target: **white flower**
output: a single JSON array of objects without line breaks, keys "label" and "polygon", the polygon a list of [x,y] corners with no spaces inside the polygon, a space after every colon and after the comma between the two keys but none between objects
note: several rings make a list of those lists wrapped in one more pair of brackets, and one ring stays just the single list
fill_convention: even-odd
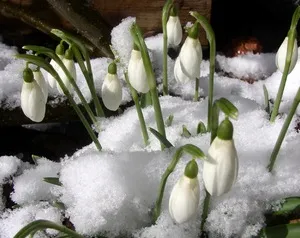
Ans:
[{"label": "white flower", "polygon": [[[73,60],[73,57],[72,50],[69,48],[66,52],[65,56],[62,61],[66,68],[69,72],[72,78],[76,81],[76,71],[75,64]],[[71,83],[71,82],[67,76],[61,68],[60,75],[61,79],[65,86],[68,90],[71,94],[72,93],[74,89],[72,84]],[[61,87],[57,84],[58,91],[62,94],[63,94],[63,91]]]},{"label": "white flower", "polygon": [[[208,159],[204,161],[203,168],[203,179],[206,190],[213,196],[219,196],[229,191],[236,180],[238,172],[238,159],[236,149],[232,138],[232,130],[227,130],[231,135],[229,136],[222,137],[222,123],[218,130],[218,135],[213,141],[208,151]],[[232,125],[231,123],[227,118],[222,122],[228,123],[228,122]]]},{"label": "white flower", "polygon": [[180,43],[182,39],[182,28],[179,17],[177,16],[169,16],[166,27],[167,27],[167,32],[168,44],[172,46],[178,46]]},{"label": "white flower", "polygon": [[[279,70],[283,73],[284,70],[286,57],[287,53],[288,41],[288,37],[285,37],[284,41],[283,42],[279,48],[276,55],[276,65]],[[293,48],[291,62],[289,70],[289,73],[293,70],[297,62],[298,58],[298,54],[297,39],[295,39]]]},{"label": "white flower", "polygon": [[146,93],[149,91],[149,87],[147,79],[147,77],[145,69],[141,55],[141,51],[133,49],[131,53],[131,57],[129,61],[128,68],[128,75],[129,81],[132,87],[137,91],[141,93]]},{"label": "white flower", "polygon": [[40,87],[43,93],[45,100],[45,102],[47,102],[48,96],[48,85],[43,75],[40,70],[34,70],[33,73],[34,78],[37,83]]},{"label": "white flower", "polygon": [[[63,44],[60,43],[59,46],[58,44],[55,51],[57,56],[62,60],[63,60],[64,56],[64,48]],[[47,78],[48,84],[49,84],[51,88],[55,88],[57,84],[56,79],[49,73],[47,73]],[[61,67],[57,64],[55,60],[51,59],[50,62],[50,64],[59,75],[60,75],[62,71]]]},{"label": "white flower", "polygon": [[196,214],[199,202],[200,196],[200,191],[199,182],[197,176],[198,172],[198,168],[197,164],[195,160],[191,160],[186,166],[184,174],[177,182],[173,188],[170,196],[169,203],[169,212],[171,216],[176,222],[180,224],[185,222],[189,220]]},{"label": "white flower", "polygon": [[[24,114],[30,119],[35,122],[41,122],[45,116],[46,104],[45,98],[41,88],[35,80],[33,80],[33,75],[31,71],[29,78],[24,77],[24,79],[21,92],[21,107]],[[28,70],[25,74],[26,69],[25,68],[24,75],[28,73]]]},{"label": "white flower", "polygon": [[192,38],[188,36],[186,39],[176,60],[174,70],[174,74],[175,78],[178,82],[185,83],[190,80],[193,80],[200,77],[200,66],[202,59],[202,50],[201,45],[198,38],[196,39]]},{"label": "white flower", "polygon": [[173,188],[169,201],[169,212],[172,218],[178,223],[183,223],[187,221],[193,217],[197,211],[198,206],[200,197],[200,193],[199,182],[197,177],[192,179],[184,175],[177,181],[177,182]]},{"label": "white flower", "polygon": [[119,80],[116,74],[112,74],[108,73],[106,76],[102,85],[102,99],[105,106],[107,108],[112,111],[116,111],[120,105],[122,100],[122,88]]}]

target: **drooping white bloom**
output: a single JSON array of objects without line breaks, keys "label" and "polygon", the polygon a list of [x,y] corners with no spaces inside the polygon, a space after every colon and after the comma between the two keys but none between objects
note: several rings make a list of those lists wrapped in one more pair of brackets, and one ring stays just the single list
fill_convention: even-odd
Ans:
[{"label": "drooping white bloom", "polygon": [[28,69],[23,70],[26,75],[25,70],[27,70],[31,71],[30,76],[30,77],[24,78],[24,79],[21,92],[21,107],[24,114],[30,119],[35,122],[41,122],[43,119],[45,115],[46,105],[46,101],[43,93],[42,90],[38,84],[34,79],[33,81],[33,75],[31,70],[29,69]]},{"label": "drooping white bloom", "polygon": [[[228,127],[228,125],[233,128],[231,122],[227,119],[225,119],[221,124],[218,130],[218,135],[213,141],[208,151],[208,159],[204,161],[203,168],[203,179],[206,190],[213,196],[219,196],[229,191],[235,182],[237,177],[238,171],[238,161],[237,152],[232,137],[232,129],[221,131],[224,129],[224,125]],[[227,136],[228,131],[231,135]],[[226,132],[224,137],[224,131]]]},{"label": "drooping white bloom", "polygon": [[[200,191],[199,182],[197,176],[192,176],[192,178],[185,173],[177,182],[173,188],[170,196],[169,203],[169,212],[171,216],[176,222],[180,224],[185,222],[189,220],[194,217],[198,209],[199,202],[200,196]],[[196,175],[198,172],[198,166],[197,168]],[[195,160],[192,162],[196,164]]]},{"label": "drooping white bloom", "polygon": [[[72,50],[69,48],[66,52],[65,56],[62,61],[66,68],[69,72],[72,78],[76,81],[77,76],[76,73],[75,62],[74,64]],[[69,78],[67,76],[61,68],[60,75],[61,79],[65,86],[68,90],[71,94],[72,93],[74,89]],[[57,84],[58,91],[62,94],[63,94],[63,91],[59,84]]]},{"label": "drooping white bloom", "polygon": [[122,87],[118,78],[115,71],[110,73],[110,69],[106,76],[102,85],[102,99],[105,106],[107,108],[112,111],[116,111],[119,107],[121,103],[122,99]]},{"label": "drooping white bloom", "polygon": [[[279,70],[283,73],[284,71],[285,64],[287,52],[288,42],[288,37],[285,37],[284,41],[283,42],[279,48],[276,55],[276,65]],[[289,73],[293,70],[297,62],[298,58],[298,53],[297,40],[295,39],[293,48],[291,62],[289,70]]]},{"label": "drooping white bloom", "polygon": [[41,71],[38,69],[39,70],[34,70],[33,73],[34,78],[37,83],[40,87],[43,93],[45,100],[45,102],[47,102],[48,96],[48,85]]},{"label": "drooping white bloom", "polygon": [[142,58],[141,53],[139,50],[133,49],[131,53],[131,57],[129,61],[128,68],[128,75],[129,81],[132,87],[137,91],[141,93],[146,93],[149,91],[149,87],[146,73]]},{"label": "drooping white bloom", "polygon": [[[187,37],[176,60],[174,70],[174,74],[175,78],[178,82],[185,83],[190,80],[195,80],[195,79],[200,77],[200,66],[202,59],[202,48],[199,40],[198,37],[190,37],[194,35],[190,34],[192,35]],[[196,26],[195,29],[199,29]],[[191,31],[197,31],[192,29]],[[195,24],[193,25],[197,25],[199,24]]]},{"label": "drooping white bloom", "polygon": [[167,27],[167,31],[168,45],[173,46],[178,46],[180,43],[182,39],[182,28],[179,17],[177,16],[169,16],[166,27]]},{"label": "drooping white bloom", "polygon": [[[58,57],[62,60],[63,60],[64,56],[64,48],[62,43],[58,44],[55,51]],[[48,84],[49,84],[51,88],[55,88],[57,84],[56,79],[49,73],[47,73],[47,78]],[[55,60],[51,59],[50,62],[50,64],[59,75],[60,75],[62,70],[60,66],[57,64]]]}]

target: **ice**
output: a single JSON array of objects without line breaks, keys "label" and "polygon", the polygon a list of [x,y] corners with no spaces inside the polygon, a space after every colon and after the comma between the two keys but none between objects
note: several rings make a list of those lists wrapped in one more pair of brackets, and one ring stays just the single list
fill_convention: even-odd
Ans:
[{"label": "ice", "polygon": [[60,163],[53,162],[44,158],[37,159],[38,164],[35,168],[31,168],[24,171],[21,175],[17,176],[14,180],[14,191],[11,196],[13,201],[20,205],[31,203],[31,204],[42,200],[49,200],[54,199],[54,195],[51,192],[51,187],[56,186],[45,182],[43,179],[45,177],[58,177],[58,173],[60,169]]},{"label": "ice", "polygon": [[4,183],[7,178],[17,172],[18,167],[20,166],[21,162],[17,157],[13,156],[1,156],[0,159],[0,185]]}]

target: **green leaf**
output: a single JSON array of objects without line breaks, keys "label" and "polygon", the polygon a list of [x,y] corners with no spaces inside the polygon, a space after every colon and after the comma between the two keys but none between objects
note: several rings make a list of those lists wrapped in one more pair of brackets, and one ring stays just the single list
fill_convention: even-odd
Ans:
[{"label": "green leaf", "polygon": [[172,114],[170,115],[169,115],[165,122],[166,127],[167,127],[171,126],[174,118],[174,115]]},{"label": "green leaf", "polygon": [[238,110],[230,101],[225,98],[221,98],[215,101],[215,102],[219,109],[227,116],[231,118],[236,120],[238,117]]},{"label": "green leaf", "polygon": [[39,53],[41,52],[46,53],[44,52],[55,53],[52,49],[46,47],[34,45],[26,45],[22,47],[23,49],[28,50],[34,51]]},{"label": "green leaf", "polygon": [[205,125],[201,120],[198,124],[197,129],[197,134],[203,134],[207,132]]},{"label": "green leaf", "polygon": [[206,157],[202,150],[198,147],[192,144],[187,144],[182,147],[183,151],[193,156],[193,157],[200,158],[206,158]]},{"label": "green leaf", "polygon": [[181,133],[182,136],[187,138],[191,137],[191,133],[189,131],[184,124],[182,127],[182,135]]},{"label": "green leaf", "polygon": [[265,110],[268,114],[270,114],[270,110],[269,97],[268,91],[264,83],[263,88],[264,96]]},{"label": "green leaf", "polygon": [[260,237],[269,238],[299,238],[300,236],[300,223],[295,223],[293,224],[283,224],[275,226],[270,227],[266,227],[263,229],[262,230],[260,234]]},{"label": "green leaf", "polygon": [[141,94],[140,101],[141,107],[144,108],[153,104],[152,103],[151,93],[149,90],[149,92],[145,94]]},{"label": "green leaf", "polygon": [[167,140],[167,138],[162,135],[156,130],[152,128],[149,128],[150,132],[166,147],[167,148],[175,147]]},{"label": "green leaf", "polygon": [[62,183],[60,182],[58,177],[44,177],[43,180],[48,183],[59,186],[62,186]]},{"label": "green leaf", "polygon": [[273,213],[273,215],[288,215],[293,212],[300,209],[300,197],[289,197],[285,199],[284,200],[284,201],[281,208]]},{"label": "green leaf", "polygon": [[66,208],[64,204],[64,203],[56,201],[54,201],[52,205],[57,208],[61,210],[66,210]]},{"label": "green leaf", "polygon": [[36,166],[38,163],[37,161],[42,157],[35,155],[31,155],[33,161]]}]

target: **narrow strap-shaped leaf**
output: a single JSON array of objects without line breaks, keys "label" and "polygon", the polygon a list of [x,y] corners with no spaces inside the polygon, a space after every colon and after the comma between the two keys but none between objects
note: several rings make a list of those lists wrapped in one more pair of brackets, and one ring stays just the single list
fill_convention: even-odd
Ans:
[{"label": "narrow strap-shaped leaf", "polygon": [[62,186],[62,183],[60,182],[58,177],[44,177],[43,180],[48,183],[59,186]]},{"label": "narrow strap-shaped leaf", "polygon": [[270,110],[269,97],[268,91],[264,83],[263,87],[264,97],[265,109],[268,114],[270,114]]},{"label": "narrow strap-shaped leaf", "polygon": [[149,128],[150,132],[166,147],[167,148],[175,147],[166,139],[168,138],[165,137],[160,133],[156,130],[152,128]]},{"label": "narrow strap-shaped leaf", "polygon": [[236,120],[238,116],[238,109],[227,99],[225,98],[221,98],[215,101],[215,102],[219,109],[227,116],[231,118]]},{"label": "narrow strap-shaped leaf", "polygon": [[300,237],[300,223],[296,223],[292,224],[283,224],[275,226],[269,227],[265,227],[262,231],[260,235],[260,237],[265,238],[296,238]]},{"label": "narrow strap-shaped leaf", "polygon": [[182,131],[181,135],[186,138],[192,137],[191,136],[191,134],[185,125],[182,126]]},{"label": "narrow strap-shaped leaf", "polygon": [[285,198],[283,203],[279,210],[276,211],[272,214],[275,215],[287,215],[295,211],[296,210],[300,209],[300,197],[287,197],[289,198]]},{"label": "narrow strap-shaped leaf", "polygon": [[203,134],[207,132],[205,124],[201,121],[198,123],[197,130],[197,134]]},{"label": "narrow strap-shaped leaf", "polygon": [[198,147],[192,144],[187,144],[182,147],[183,151],[193,156],[193,157],[200,158],[206,158],[206,157],[202,150]]}]

